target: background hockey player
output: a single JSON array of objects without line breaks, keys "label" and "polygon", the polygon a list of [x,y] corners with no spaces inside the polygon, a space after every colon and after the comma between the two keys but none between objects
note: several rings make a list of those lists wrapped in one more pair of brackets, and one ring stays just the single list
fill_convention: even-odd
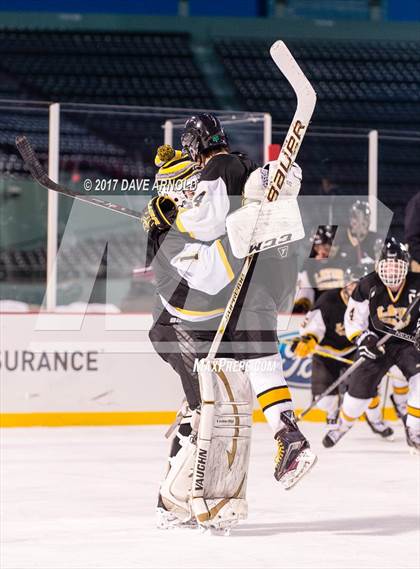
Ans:
[{"label": "background hockey player", "polygon": [[376,233],[369,231],[370,219],[370,208],[367,202],[357,200],[350,208],[348,226],[327,225],[319,226],[312,240],[313,245],[309,258],[305,261],[298,278],[297,292],[294,311],[298,313],[306,312],[323,292],[327,290],[343,288],[344,282],[344,272],[350,266],[361,264],[374,264],[380,245]]},{"label": "background hockey player", "polygon": [[[420,294],[420,274],[408,272],[409,260],[407,249],[403,244],[392,238],[384,245],[375,271],[361,280],[350,298],[345,317],[345,326],[347,337],[356,343],[359,355],[366,359],[349,378],[349,388],[343,400],[338,429],[328,432],[324,440],[325,446],[333,446],[353,425],[356,419],[365,412],[383,375],[394,365],[398,366],[409,381],[406,428],[408,446],[415,450],[420,449],[420,353],[414,344],[402,339],[393,337],[378,349],[377,342],[384,333],[378,330],[382,324],[393,326],[400,322],[412,301]],[[404,333],[419,334],[419,310],[418,305],[404,328]]]},{"label": "background hockey player", "polygon": [[[291,347],[297,357],[306,357],[312,354],[312,364],[311,387],[313,399],[320,395],[344,372],[348,365],[339,358],[349,359],[354,357],[355,345],[347,339],[344,326],[344,318],[349,299],[359,280],[370,272],[366,266],[354,266],[347,269],[344,276],[345,288],[326,291],[319,297],[311,311],[309,311],[299,331],[300,336]],[[367,421],[373,432],[385,438],[393,436],[393,431],[382,419],[379,396],[377,395],[370,401],[365,413]],[[337,423],[340,404],[339,386],[318,402],[317,407],[326,412],[327,425],[329,429],[334,428]]]}]

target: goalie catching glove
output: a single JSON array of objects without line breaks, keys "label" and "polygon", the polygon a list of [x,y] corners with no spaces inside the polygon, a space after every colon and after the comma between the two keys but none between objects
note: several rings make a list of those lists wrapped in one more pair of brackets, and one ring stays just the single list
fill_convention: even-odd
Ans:
[{"label": "goalie catching glove", "polygon": [[178,208],[173,200],[167,196],[156,196],[148,202],[146,211],[143,216],[142,220],[144,229],[147,231],[153,227],[163,230],[170,228],[174,222],[176,218]]},{"label": "goalie catching glove", "polygon": [[317,341],[315,337],[311,335],[303,335],[305,336],[294,338],[292,341],[291,349],[296,356],[300,358],[304,358],[312,354],[316,348],[317,344]]},{"label": "goalie catching glove", "polygon": [[376,360],[377,359],[385,354],[385,350],[384,346],[377,347],[377,343],[379,339],[375,333],[367,331],[360,335],[356,342],[357,343],[359,356],[372,360]]}]

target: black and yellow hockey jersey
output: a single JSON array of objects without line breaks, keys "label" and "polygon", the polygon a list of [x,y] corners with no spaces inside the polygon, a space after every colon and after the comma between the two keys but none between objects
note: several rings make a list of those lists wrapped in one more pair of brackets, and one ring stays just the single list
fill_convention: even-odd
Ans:
[{"label": "black and yellow hockey jersey", "polygon": [[342,356],[354,351],[354,345],[347,339],[344,326],[344,317],[347,306],[341,290],[331,290],[326,292],[319,297],[311,311],[307,314],[299,332],[301,336],[306,335],[311,335],[315,337],[319,346],[325,351],[331,354],[338,354]]},{"label": "black and yellow hockey jersey", "polygon": [[[393,293],[390,289],[383,284],[377,273],[373,272],[360,280],[350,299],[345,316],[345,324],[346,334],[349,339],[353,340],[366,330],[374,332],[380,337],[385,333],[376,329],[382,323],[394,327],[404,315],[408,307],[416,296],[420,294],[420,273],[409,272],[403,284],[397,293]],[[411,316],[403,331],[410,334],[414,334],[419,323],[419,315],[420,311],[418,307]],[[391,338],[389,343],[400,343],[406,340]]]}]

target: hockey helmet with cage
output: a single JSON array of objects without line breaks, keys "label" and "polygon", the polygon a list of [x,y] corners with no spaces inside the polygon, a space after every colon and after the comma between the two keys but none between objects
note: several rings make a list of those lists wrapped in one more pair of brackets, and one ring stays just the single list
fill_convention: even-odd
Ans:
[{"label": "hockey helmet with cage", "polygon": [[367,201],[358,200],[352,204],[350,211],[350,230],[353,235],[359,240],[363,240],[367,235],[369,230],[371,214],[371,210]]},{"label": "hockey helmet with cage", "polygon": [[173,149],[170,145],[163,145],[158,148],[155,160],[155,164],[159,169],[155,177],[155,186],[158,196],[165,196],[171,198],[177,207],[191,207],[191,200],[198,184],[201,168],[184,153],[182,151]]},{"label": "hockey helmet with cage", "polygon": [[228,147],[228,140],[219,120],[216,116],[210,113],[204,113],[193,116],[185,122],[184,130],[181,135],[181,144],[184,149],[194,161],[198,160],[200,155],[211,149],[224,148]]},{"label": "hockey helmet with cage", "polygon": [[410,258],[408,251],[407,246],[392,237],[385,242],[376,266],[376,270],[379,277],[385,286],[390,287],[400,287],[404,281],[408,272]]}]

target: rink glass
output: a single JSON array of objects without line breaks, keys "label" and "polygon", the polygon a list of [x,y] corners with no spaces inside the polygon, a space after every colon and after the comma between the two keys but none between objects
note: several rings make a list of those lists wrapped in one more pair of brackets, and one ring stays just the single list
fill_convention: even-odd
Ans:
[{"label": "rink glass", "polygon": [[[62,104],[60,108],[60,165],[59,178],[61,183],[76,191],[87,194],[85,187],[86,180],[91,180],[90,194],[142,211],[150,197],[155,171],[154,159],[157,146],[171,140],[176,147],[185,120],[198,110],[188,110],[95,105]],[[144,273],[146,234],[136,220],[58,196],[58,237],[60,246],[57,264],[57,305],[68,311],[78,311],[88,302],[102,305],[106,302],[115,310],[132,313],[150,313],[153,302],[154,286],[149,273]],[[25,133],[32,142],[44,166],[48,168],[48,103],[1,101],[0,105],[1,135],[3,146],[0,171],[1,227],[0,299],[27,302],[35,311],[42,304],[45,293],[45,254],[47,238],[47,191],[36,184],[25,170],[14,146],[15,135]],[[303,173],[301,209],[307,236],[317,221],[313,216],[331,209],[326,197],[326,207],[310,195],[318,194],[321,184],[332,182],[346,198],[336,212],[340,221],[346,223],[349,207],[354,199],[366,199],[368,183],[368,130],[310,128],[298,157]],[[379,198],[397,213],[393,220],[393,233],[402,238],[402,205],[396,205],[403,195],[405,203],[418,187],[418,176],[405,161],[413,163],[420,150],[420,139],[407,133],[379,134]],[[253,113],[216,111],[229,137],[231,149],[246,152],[259,164],[263,163],[263,113]],[[273,125],[273,143],[281,143],[288,127],[284,125]],[[390,215],[380,216],[378,230],[386,230]],[[344,146],[346,161],[342,160]]]}]

